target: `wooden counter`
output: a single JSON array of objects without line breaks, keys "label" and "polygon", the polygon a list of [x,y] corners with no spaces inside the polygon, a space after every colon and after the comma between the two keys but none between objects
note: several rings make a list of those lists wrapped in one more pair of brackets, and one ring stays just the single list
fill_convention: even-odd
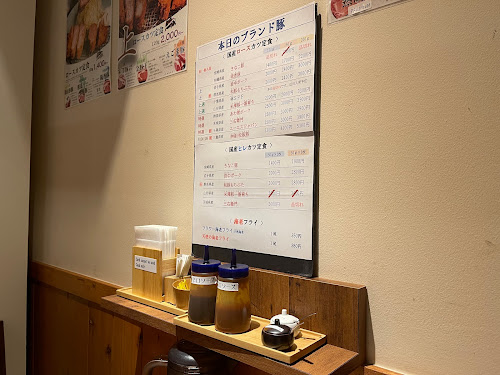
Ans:
[{"label": "wooden counter", "polygon": [[179,339],[189,340],[216,352],[272,374],[304,375],[308,374],[323,375],[330,374],[341,375],[348,374],[357,367],[362,365],[364,360],[358,353],[328,344],[325,345],[294,364],[288,365],[235,346],[174,325],[174,315],[118,296],[114,295],[102,298],[102,307],[126,318],[158,329],[167,333],[174,335]]}]

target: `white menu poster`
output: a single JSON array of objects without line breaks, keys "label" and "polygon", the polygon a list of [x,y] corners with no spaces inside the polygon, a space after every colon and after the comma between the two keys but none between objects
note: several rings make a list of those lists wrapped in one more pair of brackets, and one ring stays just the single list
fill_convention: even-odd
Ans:
[{"label": "white menu poster", "polygon": [[197,48],[196,79],[195,163],[193,225],[193,243],[306,260],[312,260],[313,186],[314,170],[314,106],[316,5],[313,3]]},{"label": "white menu poster", "polygon": [[187,21],[188,7],[187,0],[119,0],[119,45],[118,68],[118,90],[133,87],[160,79],[173,74],[186,70],[187,28]]},{"label": "white menu poster", "polygon": [[110,74],[111,46],[110,28],[112,15],[112,0],[68,0],[67,4],[66,53],[65,78],[65,107],[69,108],[102,96],[111,92]]}]

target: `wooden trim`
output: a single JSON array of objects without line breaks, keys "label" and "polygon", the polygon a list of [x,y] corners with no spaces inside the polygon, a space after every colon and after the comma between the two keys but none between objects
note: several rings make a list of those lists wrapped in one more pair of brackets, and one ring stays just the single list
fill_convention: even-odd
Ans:
[{"label": "wooden trim", "polygon": [[399,373],[376,366],[371,365],[365,367],[364,375],[401,375],[403,374]]},{"label": "wooden trim", "polygon": [[30,279],[56,288],[100,305],[102,297],[115,294],[117,290],[123,287],[76,273],[50,265],[38,262],[32,261],[29,267],[29,275]]}]

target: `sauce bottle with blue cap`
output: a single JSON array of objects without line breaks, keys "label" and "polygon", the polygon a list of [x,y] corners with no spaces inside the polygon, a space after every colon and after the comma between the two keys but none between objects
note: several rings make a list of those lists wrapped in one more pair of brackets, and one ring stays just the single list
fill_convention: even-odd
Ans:
[{"label": "sauce bottle with blue cap", "polygon": [[249,288],[249,266],[236,263],[236,250],[233,248],[231,264],[220,265],[218,269],[219,274],[218,277],[216,306],[215,317],[215,326],[216,330],[226,333],[234,334],[246,332],[250,329],[251,317],[251,310]]},{"label": "sauce bottle with blue cap", "polygon": [[207,245],[205,247],[204,259],[193,261],[191,265],[191,285],[188,309],[188,317],[191,322],[202,325],[210,325],[214,323],[216,298],[217,294],[217,284],[218,268],[221,262],[217,260],[209,259],[209,250]]}]

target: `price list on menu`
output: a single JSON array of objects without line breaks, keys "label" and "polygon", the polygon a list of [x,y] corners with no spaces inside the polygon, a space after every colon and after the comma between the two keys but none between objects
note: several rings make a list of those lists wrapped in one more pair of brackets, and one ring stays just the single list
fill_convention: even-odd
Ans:
[{"label": "price list on menu", "polygon": [[193,223],[193,244],[206,245],[222,248],[234,248],[251,252],[307,260],[312,260],[313,191],[314,167],[314,97],[316,41],[316,5],[313,3],[201,46],[197,48],[196,77],[195,165]]}]

